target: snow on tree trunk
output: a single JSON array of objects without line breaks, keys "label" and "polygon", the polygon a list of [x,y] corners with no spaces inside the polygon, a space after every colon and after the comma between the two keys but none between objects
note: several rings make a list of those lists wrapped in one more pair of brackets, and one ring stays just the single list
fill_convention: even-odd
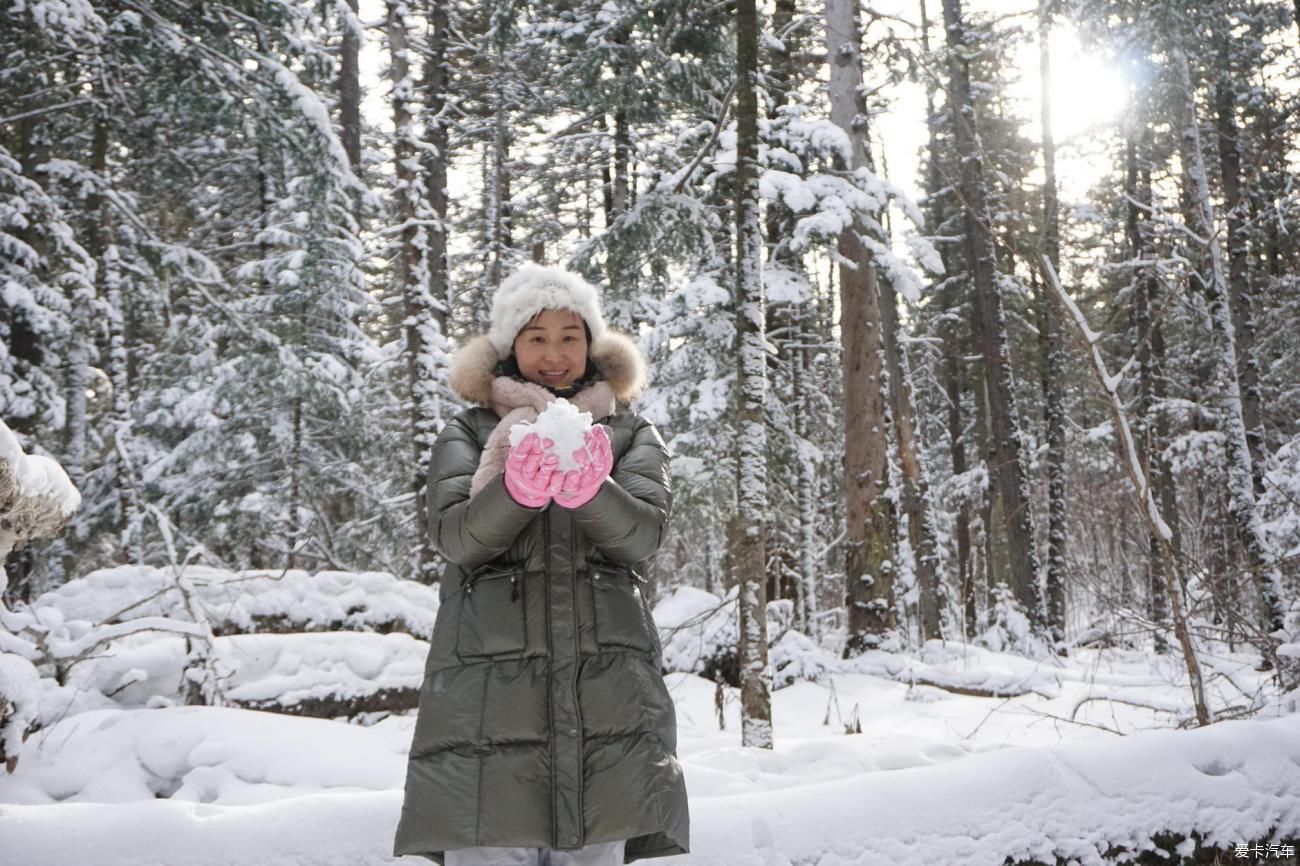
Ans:
[{"label": "snow on tree trunk", "polygon": [[1209,306],[1210,326],[1218,341],[1215,373],[1225,401],[1221,414],[1227,463],[1229,506],[1253,572],[1258,579],[1269,634],[1256,641],[1267,659],[1278,667],[1286,688],[1297,686],[1295,665],[1277,658],[1276,649],[1282,643],[1293,640],[1295,624],[1287,622],[1287,594],[1277,557],[1263,528],[1256,507],[1253,468],[1244,419],[1238,369],[1235,331],[1229,306],[1227,283],[1214,206],[1201,143],[1194,91],[1187,59],[1181,45],[1173,46],[1171,57],[1182,100],[1183,148],[1184,163],[1194,202],[1192,213],[1197,223],[1188,228],[1208,247],[1210,273],[1201,281]]},{"label": "snow on tree trunk", "polygon": [[426,125],[423,167],[428,196],[428,206],[435,218],[429,229],[429,295],[434,304],[434,315],[440,333],[447,334],[447,317],[450,306],[450,283],[448,265],[448,238],[447,223],[448,201],[447,184],[450,159],[450,122],[446,116],[449,80],[447,61],[448,39],[450,26],[446,0],[431,0],[430,5],[430,46],[425,68]]},{"label": "snow on tree trunk", "polygon": [[[1259,363],[1255,355],[1256,327],[1249,256],[1248,203],[1243,189],[1239,129],[1236,118],[1237,98],[1230,74],[1225,70],[1215,84],[1214,93],[1220,173],[1224,204],[1228,253],[1228,292],[1236,343],[1237,365],[1236,374],[1240,383],[1243,422],[1251,460],[1253,489],[1256,498],[1264,494],[1263,468],[1265,460],[1264,433],[1261,420]],[[1216,54],[1227,54],[1225,49]]]},{"label": "snow on tree trunk", "polygon": [[102,268],[109,340],[107,373],[112,389],[112,401],[108,419],[108,434],[113,452],[111,459],[118,465],[114,493],[119,502],[123,543],[130,561],[143,563],[143,512],[141,508],[139,486],[131,452],[131,387],[124,304],[117,246],[110,244],[105,252]]},{"label": "snow on tree trunk", "polygon": [[[848,630],[845,651],[849,656],[880,645],[897,625],[894,598],[892,504],[886,495],[888,442],[886,426],[883,353],[877,276],[872,257],[862,240],[865,221],[859,217],[838,239],[843,357],[845,446],[844,485],[847,528],[845,577]],[[853,0],[826,0],[825,13],[831,121],[845,132],[851,150],[848,171],[864,170],[869,164],[866,137],[867,112],[862,87],[859,17]]]},{"label": "snow on tree trunk", "polygon": [[1005,536],[1007,575],[1014,598],[1033,626],[1040,627],[1043,619],[1037,584],[1037,558],[1030,519],[1030,501],[1023,459],[1002,298],[996,280],[994,248],[969,71],[965,30],[960,0],[942,0],[947,37],[950,79],[949,96],[957,150],[961,163],[959,192],[963,205],[964,240],[972,279],[972,303],[977,346],[983,362],[984,398],[987,410],[988,456],[992,513],[998,517],[1002,526],[986,526],[986,534],[991,535],[1000,528]]},{"label": "snow on tree trunk", "polygon": [[[1066,451],[1064,395],[1065,373],[1060,327],[1056,310],[1043,292],[1038,291],[1035,298],[1038,318],[1047,441],[1048,498],[1049,502],[1048,553],[1044,592],[1046,628],[1053,645],[1059,653],[1064,651],[1066,612],[1066,526],[1065,493]],[[1042,0],[1039,10],[1039,40],[1044,171],[1043,202],[1043,242],[1046,255],[1059,274],[1060,268],[1060,238],[1054,139],[1052,129],[1051,67],[1048,37],[1051,23],[1051,0]]]},{"label": "snow on tree trunk", "polygon": [[512,218],[510,195],[510,156],[511,138],[507,124],[504,75],[499,68],[502,61],[498,51],[497,69],[492,88],[493,117],[485,170],[484,186],[487,236],[486,255],[486,270],[491,287],[499,286],[509,265],[508,258],[513,243]]},{"label": "snow on tree trunk", "polygon": [[738,344],[738,506],[735,527],[730,539],[734,546],[733,560],[739,587],[739,655],[743,746],[773,748],[770,693],[771,681],[767,651],[764,521],[767,505],[765,407],[767,385],[764,298],[762,278],[762,227],[760,221],[757,158],[758,149],[757,66],[758,23],[754,0],[739,0],[737,7],[737,47],[739,72],[737,118],[737,159],[735,183],[736,217],[736,319]]},{"label": "snow on tree trunk", "polygon": [[436,382],[447,350],[438,323],[439,306],[429,294],[429,246],[427,228],[435,218],[429,211],[420,166],[421,139],[411,111],[415,93],[410,71],[408,9],[404,0],[388,0],[387,27],[391,57],[392,98],[394,118],[395,209],[400,229],[395,272],[403,297],[406,365],[410,394],[409,413],[411,421],[415,472],[412,482],[418,531],[418,567],[422,578],[427,579],[435,557],[432,542],[423,528],[428,525],[423,491],[440,413]]}]

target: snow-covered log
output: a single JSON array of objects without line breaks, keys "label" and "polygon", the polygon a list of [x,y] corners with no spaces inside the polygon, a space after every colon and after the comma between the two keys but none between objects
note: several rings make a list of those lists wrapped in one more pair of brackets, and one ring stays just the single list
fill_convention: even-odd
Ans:
[{"label": "snow-covered log", "polygon": [[[233,571],[190,565],[184,567],[185,581],[192,589],[196,603],[204,608],[214,634],[315,632],[343,630],[404,633],[428,639],[438,607],[437,589],[381,572],[345,572],[323,571],[312,574],[298,570]],[[65,619],[109,623],[123,622],[149,616],[190,619],[171,567],[123,566],[93,571],[37,598],[32,607],[57,609]]]},{"label": "snow-covered log", "polygon": [[[343,631],[332,633],[269,634],[237,635],[214,638],[211,651],[214,668],[223,672],[220,687],[223,705],[322,718],[355,717],[363,713],[398,712],[416,708],[428,644],[404,634],[379,634]],[[186,702],[185,668],[188,662],[185,641],[178,637],[138,635],[125,640],[70,669],[68,685],[79,692],[109,696],[115,704],[127,709]]]}]

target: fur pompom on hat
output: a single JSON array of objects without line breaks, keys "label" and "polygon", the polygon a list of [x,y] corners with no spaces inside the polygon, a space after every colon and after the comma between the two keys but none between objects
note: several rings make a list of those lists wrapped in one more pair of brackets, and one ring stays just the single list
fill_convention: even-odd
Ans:
[{"label": "fur pompom on hat", "polygon": [[488,337],[499,357],[503,359],[511,354],[516,335],[534,316],[546,309],[570,310],[579,314],[589,328],[593,342],[602,337],[607,331],[596,290],[579,275],[561,268],[528,263],[524,265],[503,281],[495,294]]}]

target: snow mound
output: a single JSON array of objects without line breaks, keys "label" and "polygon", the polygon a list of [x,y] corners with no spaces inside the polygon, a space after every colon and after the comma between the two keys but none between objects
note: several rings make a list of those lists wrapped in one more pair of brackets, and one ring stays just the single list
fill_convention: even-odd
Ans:
[{"label": "snow mound", "polygon": [[316,793],[394,789],[402,785],[409,739],[394,735],[391,728],[378,729],[248,710],[208,707],[180,707],[148,710],[98,710],[79,714],[34,734],[23,747],[18,771],[12,776],[0,775],[0,802],[25,804],[82,803],[120,803],[160,798],[227,805],[247,805]]},{"label": "snow mound", "polygon": [[705,828],[694,837],[690,857],[664,862],[708,866],[765,866],[783,864],[928,866],[938,863],[960,863],[964,866],[1002,866],[1006,861],[1074,862],[1087,866],[1116,862],[1110,849],[1150,850],[1153,836],[1166,831],[1186,838],[1197,833],[1208,845],[1231,850],[1236,842],[1268,841],[1275,830],[1292,840],[1300,829],[1300,716],[1273,720],[1226,722],[1195,731],[1150,731],[1130,737],[1051,746],[1002,749],[932,766],[920,766],[804,786],[797,797],[760,791],[697,801],[692,826]]},{"label": "snow mound", "polygon": [[[427,640],[431,633],[438,606],[437,589],[385,573],[323,571],[312,574],[300,570],[235,572],[199,566],[186,566],[183,573],[216,633],[271,631],[287,632],[340,630],[401,631]],[[191,619],[171,567],[123,566],[93,571],[35,599],[33,609],[55,609],[66,620],[118,622],[150,616]]]},{"label": "snow mound", "polygon": [[966,690],[992,696],[1007,696],[1035,693],[1048,697],[1057,695],[1065,672],[1051,662],[1028,659],[1013,653],[996,651],[960,642],[931,640],[925,643],[917,657],[877,650],[869,651],[855,658],[842,662],[840,670],[871,674],[914,684],[932,686],[953,691]]}]

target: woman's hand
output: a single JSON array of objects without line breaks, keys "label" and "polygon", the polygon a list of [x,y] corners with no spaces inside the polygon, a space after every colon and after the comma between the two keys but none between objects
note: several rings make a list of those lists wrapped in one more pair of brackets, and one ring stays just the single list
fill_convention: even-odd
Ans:
[{"label": "woman's hand", "polygon": [[552,496],[560,491],[565,475],[555,471],[559,457],[545,452],[553,443],[548,439],[544,443],[536,433],[531,433],[511,449],[507,458],[504,478],[507,491],[516,502],[529,508],[542,508],[552,500]]},{"label": "woman's hand", "polygon": [[587,433],[584,447],[572,452],[580,468],[563,473],[558,493],[553,494],[555,503],[566,508],[576,508],[589,502],[599,491],[604,482],[609,476],[613,465],[612,450],[609,438],[604,425],[595,425]]}]

